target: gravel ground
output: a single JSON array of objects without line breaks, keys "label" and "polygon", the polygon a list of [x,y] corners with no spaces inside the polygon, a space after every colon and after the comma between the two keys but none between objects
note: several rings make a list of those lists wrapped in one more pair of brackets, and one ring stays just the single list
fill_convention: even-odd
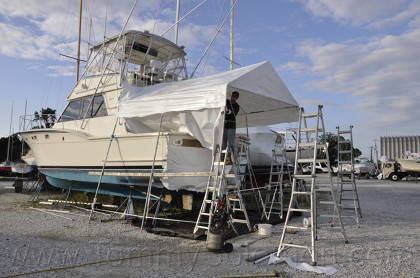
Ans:
[{"label": "gravel ground", "polygon": [[[162,236],[141,232],[139,228],[119,221],[106,222],[94,221],[88,222],[88,213],[73,209],[67,214],[60,214],[73,220],[55,216],[32,209],[33,204],[27,201],[30,195],[14,193],[11,182],[1,181],[0,189],[0,276],[49,277],[213,277],[232,275],[245,275],[273,273],[273,269],[280,271],[283,277],[317,277],[326,275],[296,270],[283,263],[267,266],[267,261],[257,264],[245,261],[250,257],[274,251],[278,246],[282,230],[283,224],[273,226],[273,235],[265,238],[257,234],[246,235],[230,240],[234,247],[233,253],[207,253],[205,242]],[[357,180],[358,190],[363,215],[359,229],[353,220],[345,217],[345,230],[350,244],[344,244],[342,235],[337,229],[320,229],[317,244],[317,262],[319,266],[333,266],[339,270],[333,277],[420,277],[420,183],[371,180]],[[309,254],[306,250],[292,249],[283,254],[291,257],[293,261],[310,262]],[[289,237],[297,243],[308,238],[302,231]],[[303,218],[293,218],[293,221],[301,222]]]}]

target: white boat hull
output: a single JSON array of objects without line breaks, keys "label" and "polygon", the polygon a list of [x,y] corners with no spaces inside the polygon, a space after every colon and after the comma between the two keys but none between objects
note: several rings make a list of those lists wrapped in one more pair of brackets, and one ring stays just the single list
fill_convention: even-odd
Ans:
[{"label": "white boat hull", "polygon": [[36,166],[36,161],[34,156],[32,150],[28,150],[30,151],[25,155],[20,158],[28,165],[31,166]]},{"label": "white boat hull", "polygon": [[14,173],[19,174],[20,174],[24,175],[30,173],[32,171],[32,167],[29,165],[25,163],[15,163],[12,167],[11,171]]},{"label": "white boat hull", "polygon": [[[198,165],[196,171],[208,172],[211,164],[211,151],[206,149],[188,146],[187,141],[193,139],[189,135],[165,134],[160,136],[155,159],[155,151],[157,140],[157,134],[134,134],[115,137],[110,145],[110,139],[104,137],[100,138],[90,137],[72,130],[48,129],[23,132],[20,134],[30,146],[37,160],[38,170],[47,176],[47,180],[53,185],[60,188],[69,188],[91,192],[95,192],[99,181],[99,176],[91,173],[102,170],[106,158],[104,172],[116,172],[122,174],[118,176],[104,175],[101,180],[100,193],[127,197],[130,192],[130,186],[135,186],[136,192],[134,196],[140,198],[144,196],[145,188],[149,183],[149,177],[124,176],[125,173],[150,173],[153,165],[156,172],[173,169],[180,151],[189,152],[187,157],[182,157],[184,163],[177,165],[176,170],[180,172],[191,172],[191,165]],[[154,179],[153,188],[161,188],[165,187],[169,189],[203,191],[208,177],[196,177],[177,181],[175,177],[168,180]],[[168,155],[171,162],[168,166]],[[108,146],[110,151],[107,156]]]}]

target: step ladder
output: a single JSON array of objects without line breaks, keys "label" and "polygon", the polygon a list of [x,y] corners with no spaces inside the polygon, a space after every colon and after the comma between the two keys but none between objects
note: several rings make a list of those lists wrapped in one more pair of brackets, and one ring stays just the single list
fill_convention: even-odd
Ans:
[{"label": "step ladder", "polygon": [[282,220],[284,211],[283,206],[283,186],[287,185],[291,186],[292,182],[290,169],[286,155],[285,144],[276,141],[274,147],[272,151],[272,157],[270,171],[269,182],[267,187],[268,191],[266,195],[265,202],[265,206],[267,211],[262,215],[262,219],[264,216],[268,222],[272,214],[275,215],[279,215]]},{"label": "step ladder", "polygon": [[260,214],[265,214],[266,210],[265,203],[262,196],[260,188],[258,187],[254,172],[252,167],[251,162],[249,151],[249,147],[251,143],[249,138],[241,135],[238,139],[238,144],[237,163],[239,167],[236,167],[237,171],[236,175],[240,177],[241,188],[241,192],[242,196],[247,196],[251,195],[255,203]]},{"label": "step ladder", "polygon": [[[292,191],[288,209],[279,246],[277,253],[277,257],[289,247],[300,248],[308,250],[311,256],[312,265],[316,265],[316,250],[317,230],[321,225],[320,218],[329,218],[338,219],[338,224],[345,241],[347,243],[347,239],[341,219],[340,211],[337,205],[333,191],[333,185],[329,162],[329,156],[326,142],[325,129],[322,114],[322,106],[318,105],[317,112],[311,113],[304,113],[304,109],[300,107],[299,114],[299,125],[297,134],[294,173],[292,183]],[[310,231],[310,240],[304,240],[305,233],[298,238],[305,242],[300,244],[286,242],[286,236],[295,231]],[[295,212],[307,214],[309,225],[290,225],[291,214]],[[325,177],[317,177],[316,166],[318,162],[326,163],[328,167],[327,182],[325,182]],[[296,198],[303,195],[310,196],[310,201],[308,205],[295,208],[294,206]],[[304,191],[297,191],[298,180],[304,180],[310,183],[310,190]],[[310,148],[312,151],[312,157],[301,157],[302,149]],[[305,164],[310,166],[310,173],[300,173],[299,171]],[[318,212],[322,208],[325,210],[331,211],[331,215],[323,215]],[[325,152],[326,159],[318,159],[318,151]],[[315,122],[312,127],[308,127],[307,121]]]},{"label": "step ladder", "polygon": [[[209,176],[203,200],[197,220],[194,229],[193,234],[197,233],[199,229],[203,229],[208,231],[211,223],[215,208],[215,204],[219,201],[217,200],[221,197],[221,186],[227,159],[227,150],[221,151],[218,145],[212,157],[212,162]],[[221,160],[222,153],[224,155],[224,159],[222,162]]]},{"label": "step ladder", "polygon": [[[245,205],[243,194],[245,192],[250,193],[258,200],[262,200],[261,192],[260,191],[256,184],[255,178],[250,161],[249,152],[249,148],[250,142],[248,137],[240,136],[238,144],[238,154],[233,161],[234,181],[232,185],[226,187],[226,197],[228,208],[230,212],[230,219],[233,224],[238,223],[246,224],[250,233],[252,229],[247,211]],[[233,227],[235,232],[239,235],[234,226]],[[246,188],[248,184],[250,188]]]},{"label": "step ladder", "polygon": [[347,211],[354,211],[354,216],[342,215],[342,217],[354,217],[357,226],[360,227],[359,219],[362,218],[361,208],[360,206],[356,183],[354,166],[353,143],[352,130],[353,126],[350,126],[348,130],[341,130],[337,126],[337,158],[338,162],[337,181],[337,193],[338,204],[343,215]]},{"label": "step ladder", "polygon": [[232,190],[227,186],[226,198],[226,202],[229,213],[229,217],[231,224],[232,222],[232,227],[237,235],[239,234],[235,227],[235,223],[246,224],[250,233],[252,229],[246,209],[244,199],[238,187]]},{"label": "step ladder", "polygon": [[[297,128],[289,128],[286,132],[285,149],[294,151],[296,157],[296,148]],[[302,179],[298,179],[296,185],[296,191],[307,191],[306,182],[306,181]],[[307,157],[312,156],[313,151],[308,148],[301,148],[298,152],[299,157]],[[295,202],[294,206],[298,208],[298,204],[300,198],[302,202],[309,202],[309,196],[307,195],[299,195],[295,200]],[[298,166],[297,172],[298,174],[302,174],[302,168]],[[290,187],[284,191],[292,193],[291,192],[291,185],[290,183]],[[286,136],[290,134],[293,139],[293,140],[288,137]],[[293,173],[291,174],[295,173],[294,169],[292,169]]]},{"label": "step ladder", "polygon": [[[210,175],[208,181],[202,204],[193,233],[196,234],[200,228],[209,232],[215,211],[217,203],[226,200],[226,205],[229,212],[229,221],[236,233],[238,233],[234,226],[234,223],[242,223],[247,225],[250,232],[252,229],[241,192],[241,177],[237,173],[239,166],[236,157],[232,158],[233,165],[226,165],[228,155],[225,155],[232,152],[225,150],[221,151],[217,148],[213,156],[211,170],[212,175]],[[222,161],[221,158],[221,154],[225,154]],[[228,173],[233,169],[233,174]]]}]

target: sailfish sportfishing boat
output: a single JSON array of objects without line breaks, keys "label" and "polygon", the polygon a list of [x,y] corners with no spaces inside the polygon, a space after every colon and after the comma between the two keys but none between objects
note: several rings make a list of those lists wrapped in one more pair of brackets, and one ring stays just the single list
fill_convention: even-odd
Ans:
[{"label": "sailfish sportfishing boat", "polygon": [[[241,110],[237,117],[237,127],[269,125],[296,120],[298,105],[270,63],[266,62],[206,77],[189,79],[187,75],[184,48],[163,37],[144,31],[129,30],[92,47],[84,73],[67,98],[67,105],[52,128],[23,131],[19,133],[32,149],[38,168],[53,186],[91,192],[95,192],[100,181],[99,193],[123,196],[133,193],[133,197],[142,198],[151,172],[165,173],[208,172],[211,166],[213,152],[221,141],[226,100],[233,91],[239,91]],[[208,177],[198,176],[194,177],[170,176],[153,179],[153,189],[205,191]],[[122,173],[144,173],[144,176],[106,175],[107,172]],[[91,174],[104,169],[104,175]]]}]

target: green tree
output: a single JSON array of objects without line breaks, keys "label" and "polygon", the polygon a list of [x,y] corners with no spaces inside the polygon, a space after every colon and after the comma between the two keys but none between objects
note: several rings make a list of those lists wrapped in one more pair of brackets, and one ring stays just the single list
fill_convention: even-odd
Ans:
[{"label": "green tree", "polygon": [[[22,154],[22,138],[16,134],[12,134],[11,136],[10,134],[10,139],[9,160],[11,161],[19,161]],[[8,141],[9,143],[9,137],[2,137],[4,138],[0,138],[0,162],[4,162],[7,158],[7,150],[9,146]],[[29,146],[25,143],[24,142],[24,147],[23,154],[25,154],[29,150]]]},{"label": "green tree", "polygon": [[43,128],[51,128],[55,122],[56,120],[56,110],[55,110],[48,107],[44,109],[41,109],[40,113],[36,110],[34,114],[34,120],[32,121],[38,122],[36,123],[38,124],[33,127],[34,129]]},{"label": "green tree", "polygon": [[[338,139],[338,135],[329,132],[325,134],[325,138],[328,146],[329,161],[331,166],[333,165],[337,165],[338,153],[338,148],[337,143]],[[363,153],[358,149],[353,147],[353,154],[354,158],[358,157]],[[350,160],[350,154],[347,154],[347,158],[345,154],[340,157],[345,160]],[[349,150],[349,146],[345,146],[348,144],[344,145],[343,145],[341,150]],[[323,141],[323,137],[322,135],[319,139],[319,140]],[[322,153],[318,155],[320,156],[324,155]],[[345,140],[343,139],[345,138],[341,137],[339,138]]]}]

